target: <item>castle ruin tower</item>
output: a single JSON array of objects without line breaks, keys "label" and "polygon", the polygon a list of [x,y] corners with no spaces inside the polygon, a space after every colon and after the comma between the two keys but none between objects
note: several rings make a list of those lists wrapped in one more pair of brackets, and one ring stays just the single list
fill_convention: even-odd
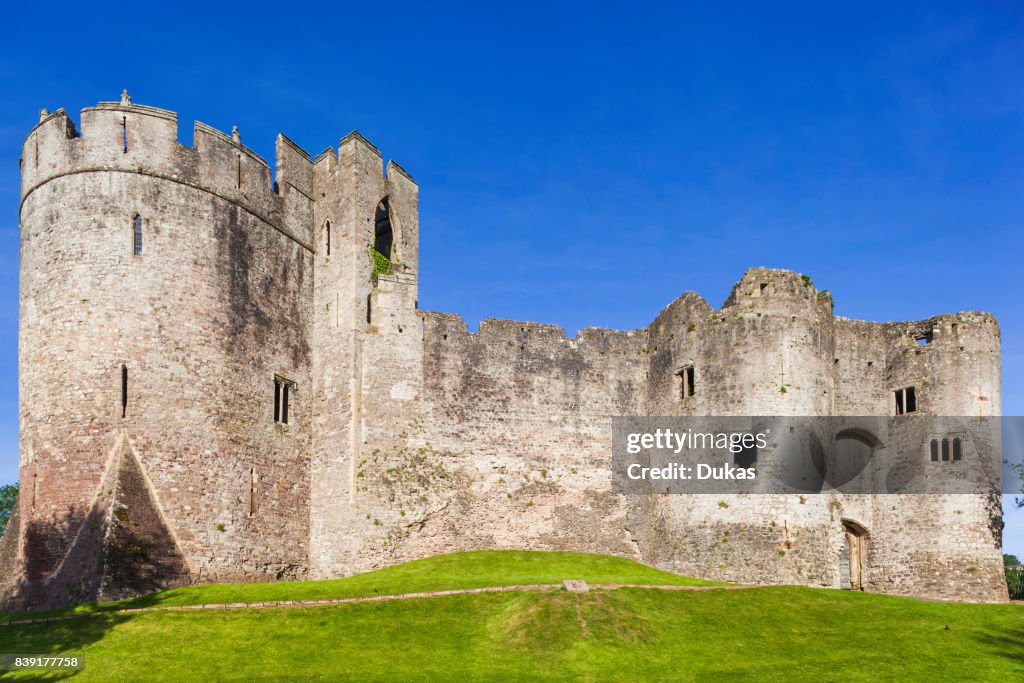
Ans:
[{"label": "castle ruin tower", "polygon": [[386,433],[399,433],[410,416],[409,403],[419,398],[422,374],[421,324],[417,315],[418,279],[418,186],[394,160],[385,165],[378,149],[355,131],[340,141],[337,155],[330,148],[314,160],[313,182],[316,267],[313,300],[313,354],[314,400],[319,409],[312,435],[310,525],[311,541],[310,564],[312,575],[325,578],[351,572],[366,549],[363,539],[368,524],[380,504],[359,487],[359,469],[367,441],[376,439],[375,421],[365,419],[367,412],[386,423]]},{"label": "castle ruin tower", "polygon": [[[313,282],[312,167],[307,154],[282,136],[278,140],[278,183],[266,162],[234,138],[197,122],[192,148],[179,143],[175,113],[135,104],[127,96],[83,110],[79,131],[63,110],[44,115],[25,140],[22,157],[19,366],[20,370],[21,490],[13,533],[7,533],[6,574],[13,605],[38,607],[133,594],[191,581],[262,580],[303,575],[307,561],[309,483],[306,462],[311,431],[309,313]],[[281,406],[285,389],[291,406]]]}]

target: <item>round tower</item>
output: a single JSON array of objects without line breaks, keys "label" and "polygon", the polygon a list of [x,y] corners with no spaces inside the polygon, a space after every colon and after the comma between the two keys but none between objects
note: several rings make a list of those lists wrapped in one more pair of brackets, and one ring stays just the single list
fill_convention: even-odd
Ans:
[{"label": "round tower", "polygon": [[63,110],[43,115],[24,143],[22,162],[19,365],[20,371],[21,484],[18,605],[38,607],[100,597],[114,597],[197,580],[248,580],[300,575],[305,565],[308,530],[308,480],[303,464],[311,419],[302,393],[309,388],[308,304],[312,283],[311,202],[302,190],[312,174],[308,156],[282,137],[278,141],[278,184],[273,183],[269,165],[239,141],[197,122],[193,147],[179,144],[175,113],[134,104],[127,98],[83,110],[79,132]]}]

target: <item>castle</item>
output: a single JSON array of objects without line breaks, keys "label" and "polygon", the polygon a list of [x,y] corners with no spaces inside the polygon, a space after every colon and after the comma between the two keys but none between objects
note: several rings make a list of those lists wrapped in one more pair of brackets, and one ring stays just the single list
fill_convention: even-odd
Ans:
[{"label": "castle", "polygon": [[179,144],[176,113],[133,103],[126,96],[82,111],[80,130],[62,109],[42,116],[23,144],[20,218],[20,497],[0,549],[0,583],[9,608],[42,607],[132,595],[177,584],[331,578],[438,553],[481,548],[574,550],[617,554],[679,573],[749,583],[800,584],[952,599],[1004,600],[998,496],[736,495],[725,505],[715,496],[631,496],[610,491],[608,467],[612,415],[889,415],[906,410],[935,415],[998,416],[1000,409],[999,329],[991,314],[967,312],[904,323],[870,323],[833,316],[830,296],[798,273],[760,268],[748,270],[719,310],[689,292],[667,306],[645,330],[586,329],[570,339],[556,326],[488,318],[473,334],[458,316],[418,308],[418,187],[409,174],[355,131],[314,158],[281,134],[276,140],[276,173],[239,139],[196,122],[193,147]]}]

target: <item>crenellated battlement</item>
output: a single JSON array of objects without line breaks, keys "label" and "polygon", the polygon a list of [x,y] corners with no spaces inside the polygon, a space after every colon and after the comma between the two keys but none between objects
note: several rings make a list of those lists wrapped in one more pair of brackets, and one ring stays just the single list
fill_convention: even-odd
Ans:
[{"label": "crenellated battlement", "polygon": [[277,183],[267,161],[235,138],[200,122],[195,122],[192,148],[179,143],[177,114],[167,110],[128,103],[105,102],[81,111],[81,127],[77,129],[63,109],[46,115],[27,137],[23,145],[22,162],[22,202],[39,187],[56,178],[78,173],[106,172],[136,173],[192,187],[215,195],[251,213],[309,249],[312,245],[309,225],[312,164],[307,153],[282,135],[277,139]]},{"label": "crenellated battlement", "polygon": [[392,160],[385,169],[378,149],[356,131],[343,138],[336,155],[330,147],[311,161],[309,153],[281,133],[276,140],[275,168],[242,141],[237,129],[228,134],[201,122],[194,122],[192,147],[181,144],[178,138],[178,117],[174,111],[136,104],[125,96],[121,102],[104,102],[81,110],[81,125],[77,128],[64,109],[41,113],[41,119],[24,140],[22,156],[22,200],[53,179],[77,173],[136,173],[188,186],[212,194],[243,209],[281,231],[306,248],[315,252],[312,206],[316,199],[314,173],[333,175],[339,159],[358,154],[364,173],[368,164],[385,182],[415,194],[415,183],[409,174]]}]

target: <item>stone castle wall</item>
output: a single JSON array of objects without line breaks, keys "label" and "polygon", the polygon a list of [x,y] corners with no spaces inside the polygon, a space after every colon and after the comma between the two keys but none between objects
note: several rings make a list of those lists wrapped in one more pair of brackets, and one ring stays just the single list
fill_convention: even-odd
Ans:
[{"label": "stone castle wall", "polygon": [[[554,325],[486,319],[475,334],[456,315],[423,311],[418,306],[418,187],[406,172],[355,132],[314,159],[282,135],[277,140],[275,183],[267,163],[235,139],[196,123],[193,147],[179,144],[175,114],[124,102],[83,110],[80,133],[63,112],[45,116],[25,141],[22,163],[21,346],[21,491],[16,539],[0,546],[14,582],[12,605],[39,605],[125,594],[125,577],[146,576],[145,587],[189,582],[338,576],[436,553],[477,548],[527,548],[615,553],[682,573],[747,582],[839,586],[845,522],[854,521],[870,532],[864,579],[868,590],[935,597],[1003,599],[997,501],[977,496],[625,496],[610,492],[610,425],[614,415],[892,415],[895,389],[915,385],[922,414],[999,415],[999,330],[991,315],[969,312],[910,323],[868,323],[833,317],[831,296],[797,273],[765,269],[748,270],[720,310],[688,292],[664,309],[647,329],[623,332],[590,328],[569,339]],[[394,231],[391,273],[375,275],[369,250],[383,199]],[[294,382],[289,425],[274,423],[274,377]],[[126,537],[151,548],[131,571],[124,571]],[[132,218],[143,218],[143,252],[133,255]],[[693,367],[695,392],[683,397],[679,370]],[[128,370],[128,402],[122,414],[122,367]]]}]

